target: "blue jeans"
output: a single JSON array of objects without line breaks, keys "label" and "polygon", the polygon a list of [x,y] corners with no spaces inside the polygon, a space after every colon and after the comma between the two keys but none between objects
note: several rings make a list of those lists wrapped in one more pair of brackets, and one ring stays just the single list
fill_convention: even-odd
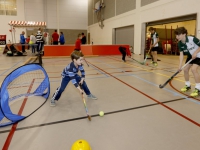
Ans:
[{"label": "blue jeans", "polygon": [[[71,78],[67,76],[63,76],[61,81],[60,88],[59,86],[54,94],[53,93],[52,99],[56,100],[60,100],[59,99],[62,93],[65,89],[71,79],[69,79]],[[89,88],[87,86],[86,82],[84,81],[82,85],[83,89],[86,94],[86,95],[90,95],[91,94]],[[76,83],[77,81],[78,85],[81,80],[81,77],[79,75],[75,75]]]},{"label": "blue jeans", "polygon": [[32,49],[32,53],[35,53],[35,44],[31,45]]}]

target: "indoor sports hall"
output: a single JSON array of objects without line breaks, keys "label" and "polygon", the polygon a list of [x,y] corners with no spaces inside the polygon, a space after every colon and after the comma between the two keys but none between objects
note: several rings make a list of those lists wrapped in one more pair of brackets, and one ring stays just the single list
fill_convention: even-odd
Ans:
[{"label": "indoor sports hall", "polygon": [[[197,66],[197,73],[200,73],[198,62],[194,64],[193,57],[183,55],[183,63],[179,66],[181,57],[185,49],[196,49],[198,59],[200,33],[199,0],[193,0],[75,0],[1,0],[0,5],[0,17],[1,21],[0,36],[0,135],[0,149],[5,150],[135,150],[200,150],[200,143],[200,99],[199,95],[191,96],[198,86],[197,78],[194,74],[194,69],[190,69],[188,78],[192,87],[183,93],[183,86],[188,84],[185,79],[185,69],[189,66]],[[66,70],[66,66],[72,62],[71,54],[81,50],[84,55],[82,62],[85,73],[85,81],[91,93],[96,99],[89,98],[85,93],[81,94],[70,80],[58,101],[52,107],[52,98],[58,90],[63,79],[61,73]],[[184,46],[180,36],[186,33],[176,34],[181,26],[187,30]],[[35,36],[36,40],[35,44],[30,43],[27,39],[31,34]],[[53,39],[56,32],[60,35],[57,42]],[[158,48],[155,54],[152,48],[153,43]],[[65,41],[61,43],[61,35],[64,35]],[[185,62],[189,57],[193,64]],[[75,66],[80,58],[73,60]],[[125,57],[120,48],[125,49]],[[153,38],[157,40],[157,44],[152,42]],[[82,40],[85,35],[86,43]],[[22,42],[23,36],[26,41]],[[190,39],[193,39],[192,46]],[[35,46],[36,51],[32,52]],[[156,33],[156,37],[151,36]],[[81,76],[81,69],[79,74]]]}]

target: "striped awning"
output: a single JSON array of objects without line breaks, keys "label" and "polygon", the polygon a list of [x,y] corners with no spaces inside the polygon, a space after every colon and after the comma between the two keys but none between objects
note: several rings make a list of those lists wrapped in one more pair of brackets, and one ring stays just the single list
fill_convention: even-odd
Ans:
[{"label": "striped awning", "polygon": [[8,23],[10,26],[19,27],[46,27],[46,22],[42,22],[30,21],[11,21]]}]

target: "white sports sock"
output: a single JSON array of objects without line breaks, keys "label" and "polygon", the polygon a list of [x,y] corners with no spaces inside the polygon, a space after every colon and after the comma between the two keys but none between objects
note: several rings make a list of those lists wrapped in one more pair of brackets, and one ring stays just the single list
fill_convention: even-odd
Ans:
[{"label": "white sports sock", "polygon": [[200,90],[200,83],[196,83],[196,84],[195,88],[199,90]]},{"label": "white sports sock", "polygon": [[190,81],[185,81],[185,85],[189,87],[191,86]]}]

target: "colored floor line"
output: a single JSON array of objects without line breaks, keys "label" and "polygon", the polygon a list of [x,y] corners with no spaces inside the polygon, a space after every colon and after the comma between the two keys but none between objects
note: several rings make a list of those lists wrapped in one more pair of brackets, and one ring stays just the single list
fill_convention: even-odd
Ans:
[{"label": "colored floor line", "polygon": [[[188,100],[197,104],[200,105],[200,102],[195,101],[192,99],[190,99],[192,98],[187,95],[183,96],[182,93],[179,92],[177,93],[173,91],[166,88],[163,88],[163,90],[167,91],[173,94],[175,95],[173,96],[179,96],[186,99],[187,100]],[[143,79],[135,75],[131,75],[134,76],[136,78],[137,78],[143,81],[148,83],[157,87],[159,87],[159,86],[153,83]],[[160,88],[159,90],[161,90]]]},{"label": "colored floor line", "polygon": [[177,90],[177,92],[189,97],[198,101],[200,101],[200,99],[198,99],[194,97],[192,97],[182,92],[177,89],[172,85],[172,81],[170,81],[169,84],[176,92]]},{"label": "colored floor line", "polygon": [[[127,63],[125,63],[125,64],[136,67],[136,68],[140,68],[149,72],[152,72],[152,73],[160,75],[165,77],[169,78],[172,77],[164,74],[153,72],[154,70],[152,71],[147,70],[149,69],[145,69],[141,67],[140,67]],[[183,80],[181,80],[175,77],[173,80],[176,80],[182,82],[186,82]],[[115,59],[113,60],[120,61],[119,59]],[[191,85],[196,85],[193,83],[191,83]],[[112,58],[111,57],[111,59],[112,59]]]},{"label": "colored floor line", "polygon": [[[129,76],[134,76],[134,77],[139,79],[145,82],[154,86],[158,87],[159,86],[151,82],[137,76],[137,75],[132,74]],[[175,92],[166,88],[163,88],[163,90],[167,91],[173,94],[181,97],[186,97],[184,96],[178,92],[178,93]],[[197,102],[190,98],[185,98],[188,100],[197,104],[200,104],[199,102]],[[115,67],[111,65],[107,65],[106,63],[107,66],[112,67],[115,69],[119,69],[118,70],[122,71],[124,70]]]},{"label": "colored floor line", "polygon": [[[74,121],[78,120],[87,119],[87,116],[83,116],[85,117],[81,117],[70,119],[58,121],[48,123],[44,123],[42,124],[36,125],[25,127],[17,128],[16,131],[18,131],[22,130],[35,128],[40,127],[51,125],[63,123],[68,122]],[[104,117],[106,115],[113,114],[117,113],[124,112],[132,110],[140,109],[141,108],[145,108],[153,106],[160,105],[157,103],[153,103],[155,104],[151,104],[139,106],[125,109],[113,111],[112,112],[108,112],[104,113]],[[164,102],[162,103],[169,103],[182,100],[186,99],[184,98],[180,98],[178,99],[169,100]],[[5,131],[0,131],[0,134],[6,133],[10,131],[11,130],[3,130]],[[94,114],[96,115],[91,115],[91,117],[99,117],[99,114]]]},{"label": "colored floor line", "polygon": [[93,64],[91,64],[89,61],[88,63],[90,64],[94,66],[100,70],[111,76],[117,80],[133,89],[138,92],[147,97],[153,101],[159,104],[173,112],[178,115],[194,124],[198,126],[199,128],[200,126],[200,124],[193,120],[187,117],[175,110],[171,108],[159,101],[150,96],[139,90],[130,85],[114,76],[110,74],[102,69],[98,67]]},{"label": "colored floor line", "polygon": [[2,73],[0,75],[1,76],[5,73],[10,70],[15,66],[19,64],[19,63],[23,61],[20,61],[16,63],[11,67]]},{"label": "colored floor line", "polygon": [[[8,135],[3,147],[2,150],[8,150],[10,144],[13,136],[16,130],[18,123],[14,123],[16,124],[13,124],[11,130],[10,128],[10,132],[9,135]],[[25,97],[18,113],[18,115],[21,115],[23,111],[27,101],[28,97]],[[35,80],[34,78],[33,81],[32,81],[28,90],[27,93],[30,93],[31,90],[34,82]]]}]

